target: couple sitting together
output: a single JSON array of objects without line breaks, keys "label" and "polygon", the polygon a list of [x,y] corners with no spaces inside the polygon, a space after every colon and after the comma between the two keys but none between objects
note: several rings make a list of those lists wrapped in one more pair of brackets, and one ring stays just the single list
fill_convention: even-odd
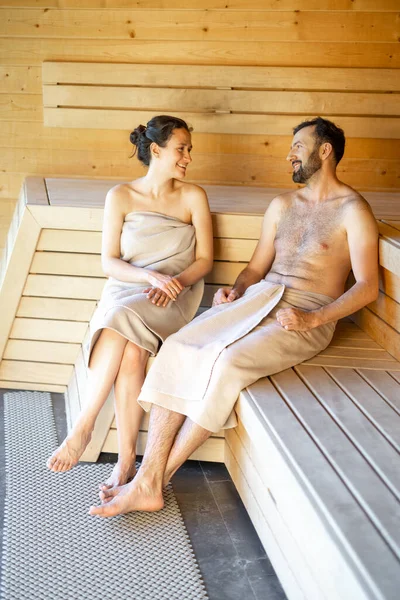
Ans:
[{"label": "couple sitting together", "polygon": [[[203,294],[203,277],[213,268],[212,226],[206,193],[200,186],[184,182],[192,148],[190,129],[184,121],[170,116],[157,116],[130,134],[139,159],[148,169],[146,176],[111,189],[106,197],[102,247],[102,267],[109,277],[91,324],[87,401],[70,434],[46,463],[53,472],[67,471],[77,463],[89,442],[95,421],[113,385],[120,457],[108,480],[100,485],[101,506],[90,507],[90,514],[107,517],[132,511],[156,511],[163,508],[163,489],[177,469],[213,432],[236,426],[234,405],[241,390],[260,378],[287,369],[316,355],[327,347],[332,338],[337,320],[354,312],[378,297],[378,229],[367,200],[337,178],[336,168],[343,155],[345,144],[343,130],[321,117],[297,125],[287,159],[292,165],[294,182],[305,186],[273,198],[265,213],[260,238],[250,261],[231,288],[220,288],[214,296],[213,307],[194,319]],[[152,408],[146,449],[138,474],[135,467],[136,443],[143,411]],[[345,292],[345,283],[352,268],[356,283]],[[148,356],[158,354],[146,378],[145,371]]]}]

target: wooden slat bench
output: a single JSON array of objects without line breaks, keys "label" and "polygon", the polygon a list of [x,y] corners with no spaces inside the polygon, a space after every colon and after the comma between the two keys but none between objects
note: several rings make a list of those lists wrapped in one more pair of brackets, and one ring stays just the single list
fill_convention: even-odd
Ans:
[{"label": "wooden slat bench", "polygon": [[[329,347],[307,363],[260,381],[242,392],[236,406],[239,427],[211,438],[192,458],[225,462],[289,598],[322,599],[397,599],[400,586],[400,361],[400,221],[399,194],[366,194],[380,226],[380,260],[381,278],[379,299],[349,319],[342,320]],[[116,182],[102,181],[28,178],[25,184],[10,232],[2,273],[0,343],[0,387],[66,391],[69,425],[74,421],[84,398],[85,366],[83,341],[105,280],[100,267],[102,208],[106,191]],[[202,305],[207,307],[217,286],[231,283],[250,257],[260,231],[262,213],[277,190],[207,186],[213,217],[217,261],[207,283]],[[95,461],[100,450],[117,451],[111,394],[98,422],[93,442],[83,458]],[[138,450],[142,453],[146,439],[147,417],[143,423]]]}]

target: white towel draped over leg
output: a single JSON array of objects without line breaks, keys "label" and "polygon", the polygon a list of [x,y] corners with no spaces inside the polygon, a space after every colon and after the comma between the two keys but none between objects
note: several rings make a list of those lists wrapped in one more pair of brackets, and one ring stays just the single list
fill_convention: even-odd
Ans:
[{"label": "white towel draped over leg", "polygon": [[296,290],[268,282],[263,281],[248,289],[242,298],[230,304],[220,305],[204,313],[167,340],[159,353],[148,374],[139,398],[140,403],[147,411],[153,403],[185,415],[209,431],[216,432],[223,428],[235,427],[236,423],[233,407],[241,390],[260,378],[283,370],[310,358],[326,348],[333,335],[336,323],[330,323],[308,331],[287,331],[276,321],[276,312],[282,308],[296,307],[305,310],[313,310],[332,302],[332,298],[324,295]]}]

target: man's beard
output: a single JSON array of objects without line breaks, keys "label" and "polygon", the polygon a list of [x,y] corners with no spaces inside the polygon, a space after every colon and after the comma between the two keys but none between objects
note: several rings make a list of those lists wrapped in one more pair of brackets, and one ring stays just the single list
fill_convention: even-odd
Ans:
[{"label": "man's beard", "polygon": [[320,158],[318,149],[314,149],[310,155],[304,168],[301,163],[297,171],[294,171],[292,175],[293,182],[298,183],[306,183],[312,176],[316,172],[321,168],[322,162]]}]

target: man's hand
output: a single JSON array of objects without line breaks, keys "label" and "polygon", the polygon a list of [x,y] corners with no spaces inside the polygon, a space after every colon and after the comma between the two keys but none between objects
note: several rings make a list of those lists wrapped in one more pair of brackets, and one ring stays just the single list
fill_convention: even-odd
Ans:
[{"label": "man's hand", "polygon": [[312,311],[305,311],[294,308],[284,308],[286,309],[281,309],[276,313],[276,317],[281,326],[288,330],[306,331],[314,328],[319,325],[316,314]]},{"label": "man's hand", "polygon": [[235,300],[240,297],[239,292],[233,288],[224,287],[219,289],[215,294],[213,300],[212,306],[216,306],[225,303],[233,302]]},{"label": "man's hand", "polygon": [[152,288],[147,288],[142,292],[147,294],[147,298],[154,304],[161,307],[166,307],[171,300],[169,296],[164,291],[159,288],[155,287],[150,287]]}]

